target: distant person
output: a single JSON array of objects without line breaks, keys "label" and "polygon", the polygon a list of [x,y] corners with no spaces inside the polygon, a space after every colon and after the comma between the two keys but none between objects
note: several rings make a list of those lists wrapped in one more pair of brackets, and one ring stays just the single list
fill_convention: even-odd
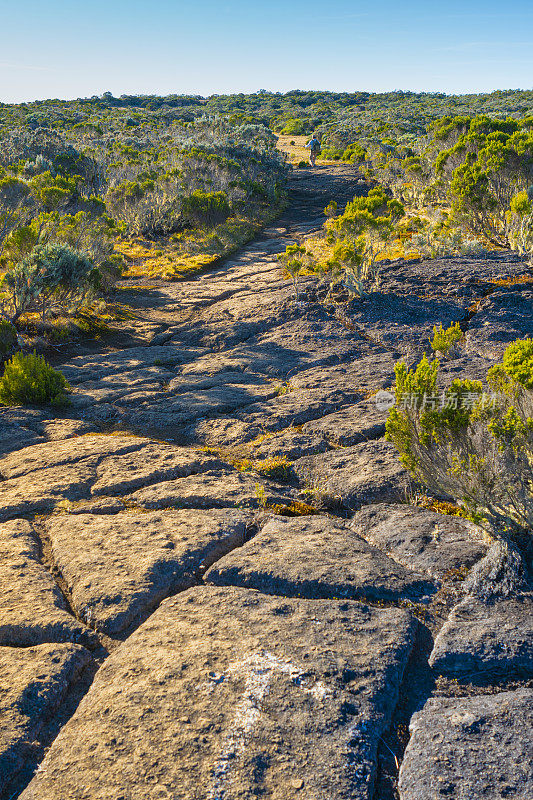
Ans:
[{"label": "distant person", "polygon": [[309,159],[311,166],[315,167],[316,158],[320,153],[321,149],[319,140],[315,137],[317,136],[313,134],[312,138],[305,147],[310,149],[310,155]]}]

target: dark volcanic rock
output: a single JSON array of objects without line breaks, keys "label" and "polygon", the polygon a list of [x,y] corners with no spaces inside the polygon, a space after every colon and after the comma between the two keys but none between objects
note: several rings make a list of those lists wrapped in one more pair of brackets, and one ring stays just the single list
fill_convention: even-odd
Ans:
[{"label": "dark volcanic rock", "polygon": [[29,521],[17,519],[0,524],[0,558],[1,580],[0,605],[0,645],[26,647],[47,642],[79,642],[90,646],[98,643],[94,634],[68,612],[64,599],[47,568],[41,563],[38,540]]},{"label": "dark volcanic rock", "polygon": [[14,647],[0,647],[0,791],[4,790],[32,754],[32,744],[49,716],[53,713],[82,669],[90,663],[91,658],[87,650],[76,644],[43,644],[35,647],[18,648]]},{"label": "dark volcanic rock", "polygon": [[306,423],[302,429],[304,433],[312,433],[324,435],[332,443],[342,446],[350,446],[366,440],[378,438],[384,436],[387,413],[377,408],[374,401],[370,399],[352,405],[339,411],[324,416],[318,420]]},{"label": "dark volcanic rock", "polygon": [[441,674],[453,677],[467,677],[475,681],[493,674],[508,677],[533,674],[533,595],[526,594],[515,597],[484,602],[469,596],[453,608],[449,618],[438,635],[430,659],[430,665]]},{"label": "dark volcanic rock", "polygon": [[466,350],[473,355],[480,355],[493,360],[500,360],[507,346],[516,339],[529,337],[533,336],[533,291],[496,291],[483,300],[479,305],[477,312],[470,321],[466,339]]},{"label": "dark volcanic rock", "polygon": [[440,514],[424,509],[406,505],[377,504],[363,507],[347,525],[358,534],[406,567],[440,580],[450,577],[456,571],[460,571],[464,577],[464,568],[469,568],[485,555],[487,547],[483,540],[483,530],[462,518]]},{"label": "dark volcanic rock", "polygon": [[365,504],[399,500],[403,499],[408,483],[408,474],[399,461],[397,452],[392,444],[382,439],[375,441],[365,442],[318,455],[301,458],[295,462],[294,469],[302,484],[313,492],[315,498],[329,508],[343,508],[354,511]]},{"label": "dark volcanic rock", "polygon": [[99,516],[91,514],[63,515],[53,518],[48,527],[54,558],[68,586],[76,612],[93,627],[110,635],[117,634],[171,593],[185,589],[196,583],[203,570],[227,552],[244,543],[250,519],[241,512],[231,510],[191,511],[156,512],[128,511],[113,515]]},{"label": "dark volcanic rock", "polygon": [[522,689],[514,692],[459,698],[433,698],[412,718],[410,726],[411,736],[400,771],[399,786],[401,800],[435,800],[446,797],[468,800],[501,800],[506,797],[515,800],[529,800],[533,795],[533,774],[531,767],[533,756],[531,733],[533,722],[533,689]]}]

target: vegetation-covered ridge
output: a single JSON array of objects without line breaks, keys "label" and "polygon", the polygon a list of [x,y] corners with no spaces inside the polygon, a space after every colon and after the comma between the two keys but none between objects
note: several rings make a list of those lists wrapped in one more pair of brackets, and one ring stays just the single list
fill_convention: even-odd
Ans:
[{"label": "vegetation-covered ridge", "polygon": [[429,122],[451,114],[523,117],[533,112],[533,90],[500,90],[490,93],[462,95],[403,91],[373,93],[364,91],[340,92],[293,90],[285,93],[262,91],[248,94],[213,95],[209,97],[194,95],[122,95],[116,98],[110,93],[71,101],[54,99],[14,105],[0,104],[0,118],[4,124],[16,123],[32,126],[55,126],[90,123],[111,116],[130,128],[140,125],[148,118],[160,118],[167,123],[176,119],[189,122],[204,114],[221,114],[229,116],[232,122],[265,124],[275,130],[294,134],[307,133],[320,126],[334,126],[337,138],[364,131],[379,132],[396,130],[402,133],[419,133],[425,130]]}]

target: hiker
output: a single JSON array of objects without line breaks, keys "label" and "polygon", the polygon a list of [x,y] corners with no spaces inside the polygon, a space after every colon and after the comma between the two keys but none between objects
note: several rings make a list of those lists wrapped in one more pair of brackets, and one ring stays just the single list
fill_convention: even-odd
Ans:
[{"label": "hiker", "polygon": [[310,155],[309,159],[311,166],[315,166],[316,157],[320,154],[321,150],[320,143],[315,134],[313,134],[312,138],[306,146],[306,148],[310,148]]}]

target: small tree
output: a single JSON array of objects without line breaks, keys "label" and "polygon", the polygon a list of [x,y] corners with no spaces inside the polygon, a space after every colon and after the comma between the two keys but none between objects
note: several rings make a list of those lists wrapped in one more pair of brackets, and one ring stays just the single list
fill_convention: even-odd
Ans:
[{"label": "small tree", "polygon": [[336,276],[342,275],[341,282],[352,295],[362,297],[367,286],[377,285],[379,277],[379,259],[388,247],[395,234],[395,225],[405,213],[401,203],[388,197],[382,187],[370,191],[367,197],[359,197],[348,203],[344,213],[333,221],[327,232],[327,241],[334,246],[332,257],[327,264],[331,271],[333,279],[332,286],[335,285]]},{"label": "small tree", "polygon": [[84,254],[77,251],[67,245],[50,244],[36,246],[28,256],[6,272],[0,285],[0,300],[2,312],[14,324],[24,312],[39,311],[43,322],[51,312],[62,310],[74,311],[98,289],[100,276],[92,261]]},{"label": "small tree", "polygon": [[306,268],[310,267],[313,261],[312,255],[308,252],[304,246],[296,244],[287,246],[285,253],[279,255],[278,258],[289,275],[292,279],[295,292],[295,301],[299,302],[299,287],[298,282],[299,276],[303,273]]},{"label": "small tree", "polygon": [[531,257],[533,253],[533,186],[529,193],[525,191],[520,192],[513,197],[510,204],[510,209],[507,215],[508,229],[508,236],[511,248],[515,250],[521,255],[527,255]]}]

